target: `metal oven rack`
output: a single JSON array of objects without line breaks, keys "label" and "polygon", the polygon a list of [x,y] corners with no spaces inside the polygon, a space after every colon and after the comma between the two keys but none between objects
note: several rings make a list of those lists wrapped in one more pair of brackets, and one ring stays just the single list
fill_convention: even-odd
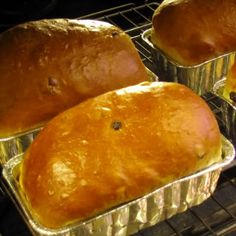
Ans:
[{"label": "metal oven rack", "polygon": [[[200,205],[192,208],[183,213],[177,215],[154,226],[136,233],[134,236],[181,236],[196,236],[225,235],[230,236],[236,235],[236,165],[234,161],[231,167],[224,171],[221,175],[217,189],[212,196],[207,201]],[[137,5],[134,3],[129,3],[110,9],[81,17],[79,18],[96,19],[107,21],[125,30],[131,37],[142,58],[145,65],[151,70],[155,72],[154,69],[150,51],[146,44],[143,43],[141,37],[141,33],[145,30],[151,27],[151,19],[154,11],[158,6],[160,4],[155,1],[147,1],[142,5]],[[220,108],[220,99],[212,94],[208,94],[203,97],[208,103],[215,114],[219,123],[222,133],[225,133],[225,127]]]},{"label": "metal oven rack", "polygon": [[[209,199],[200,205],[192,208],[183,213],[179,214],[152,227],[143,230],[132,236],[199,236],[218,235],[231,236],[236,235],[236,166],[235,161],[231,166],[224,170],[220,178],[217,189]],[[92,14],[79,17],[81,19],[97,19],[107,21],[118,26],[127,32],[132,38],[141,56],[144,63],[150,70],[154,71],[151,56],[150,49],[143,43],[140,35],[143,31],[151,26],[151,18],[154,11],[157,7],[159,3],[151,0],[146,2],[142,5],[138,5],[134,3],[130,3]],[[6,227],[10,230],[17,224],[22,224],[17,235],[24,236],[29,236],[30,234],[20,217],[18,213],[14,210],[14,206],[10,205],[6,210],[2,205],[0,220],[4,225],[4,217],[12,217],[10,224]],[[221,118],[221,112],[218,98],[211,94],[209,94],[203,97],[208,103],[214,112],[217,118],[223,134],[225,130],[225,126],[224,122]],[[9,214],[14,214],[14,217],[10,216]]]}]

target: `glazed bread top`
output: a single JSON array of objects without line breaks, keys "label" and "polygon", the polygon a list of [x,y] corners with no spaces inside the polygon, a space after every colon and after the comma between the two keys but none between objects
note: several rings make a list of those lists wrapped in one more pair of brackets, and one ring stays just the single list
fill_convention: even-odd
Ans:
[{"label": "glazed bread top", "polygon": [[50,19],[24,23],[6,31],[0,35],[0,137],[14,134],[41,125],[62,111],[86,99],[114,89],[136,84],[148,79],[145,67],[136,49],[129,36],[120,29],[108,23],[92,20]]},{"label": "glazed bread top", "polygon": [[52,228],[60,227],[76,221],[84,220],[101,213],[113,207],[144,195],[157,188],[208,166],[213,163],[221,160],[221,137],[218,125],[214,115],[204,100],[199,97],[191,90],[183,85],[175,83],[160,82],[145,83],[109,92],[83,102],[57,116],[48,123],[36,138],[24,156],[20,174],[20,182],[21,190],[27,197],[31,212],[42,225]]},{"label": "glazed bread top", "polygon": [[154,13],[152,21],[153,24],[151,38],[152,42],[168,56],[173,61],[181,65],[196,65],[230,52],[235,51],[236,47],[236,25],[235,21],[236,13],[236,0],[213,0],[209,1],[201,0],[166,0],[158,7]]}]

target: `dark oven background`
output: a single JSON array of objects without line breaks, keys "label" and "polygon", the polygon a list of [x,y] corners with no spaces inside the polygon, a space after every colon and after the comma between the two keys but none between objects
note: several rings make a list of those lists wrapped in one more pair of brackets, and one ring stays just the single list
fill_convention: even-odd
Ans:
[{"label": "dark oven background", "polygon": [[[116,1],[108,0],[104,0],[100,1],[96,0],[83,0],[85,1],[77,0],[3,0],[0,9],[0,30],[2,31],[8,28],[13,25],[30,20],[40,19],[45,18],[52,18],[61,17],[76,18],[85,15],[104,10],[113,8],[117,6],[129,4],[132,0],[115,0]],[[133,0],[133,2],[137,6],[149,1],[141,0]],[[160,2],[159,0],[155,2]]]},{"label": "dark oven background", "polygon": [[[0,9],[0,30],[1,32],[16,24],[27,21],[45,18],[55,18],[59,17],[76,18],[85,18],[105,20],[120,27],[128,33],[132,38],[146,66],[150,69],[155,72],[155,69],[153,65],[149,48],[143,44],[140,35],[143,31],[151,26],[151,19],[153,12],[158,6],[158,1],[148,0],[150,1],[138,0],[118,0],[114,1],[108,0],[101,1],[95,0],[87,0],[83,1],[75,0],[36,0],[26,1],[8,0]],[[236,235],[236,167],[235,162],[223,172],[220,178],[217,189],[211,197],[201,205],[192,208],[183,213],[177,215],[154,226],[136,233],[135,236],[172,236],[176,235],[189,236],[225,235],[230,236]],[[24,222],[10,199],[2,193],[0,199],[0,236],[32,236]],[[219,122],[223,134],[225,130],[225,125],[222,119],[222,115],[219,106],[219,99],[211,94],[207,94],[204,98],[212,108]]]}]

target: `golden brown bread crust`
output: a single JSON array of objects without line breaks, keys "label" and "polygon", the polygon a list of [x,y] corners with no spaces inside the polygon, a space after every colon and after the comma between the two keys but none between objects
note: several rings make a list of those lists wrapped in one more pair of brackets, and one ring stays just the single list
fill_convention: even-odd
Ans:
[{"label": "golden brown bread crust", "polygon": [[173,60],[182,65],[192,65],[199,64],[208,60],[232,51],[236,51],[236,26],[235,22],[236,12],[236,0],[213,0],[209,1],[203,0],[166,0],[158,7],[154,13],[152,21],[153,25],[152,32],[152,42]]},{"label": "golden brown bread crust", "polygon": [[0,136],[10,135],[17,132],[37,126],[47,121],[60,112],[86,99],[111,90],[127,86],[136,84],[148,79],[145,68],[135,47],[128,35],[120,29],[105,22],[82,20],[56,19],[40,20],[19,25],[5,32],[0,35]]},{"label": "golden brown bread crust", "polygon": [[26,153],[21,168],[20,181],[22,190],[30,201],[32,211],[43,225],[54,228],[67,224],[76,220],[82,220],[104,211],[104,210],[143,195],[158,187],[203,168],[221,159],[221,148],[220,133],[216,119],[210,109],[204,101],[192,91],[183,85],[165,82],[146,83],[110,92],[88,100],[62,113],[49,122],[33,143]]}]

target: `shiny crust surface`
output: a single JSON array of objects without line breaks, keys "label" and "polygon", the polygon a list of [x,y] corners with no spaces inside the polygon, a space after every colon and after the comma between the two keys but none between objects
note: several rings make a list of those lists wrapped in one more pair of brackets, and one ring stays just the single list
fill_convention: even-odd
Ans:
[{"label": "shiny crust surface", "polygon": [[46,122],[54,116],[64,110],[86,99],[108,91],[136,84],[143,81],[148,80],[145,68],[135,47],[128,35],[120,29],[108,23],[96,21],[88,20],[50,19],[51,20],[40,20],[19,25],[5,32],[0,35],[0,136],[7,136],[42,124]]},{"label": "shiny crust surface", "polygon": [[166,0],[158,7],[154,13],[152,21],[153,25],[152,32],[152,42],[172,59],[182,65],[196,65],[216,57],[236,50],[236,26],[235,22],[236,12],[236,0],[213,0],[209,1],[203,0]]},{"label": "shiny crust surface", "polygon": [[216,119],[206,102],[185,86],[175,83],[159,82],[147,83],[140,85],[133,86],[110,92],[88,100],[62,113],[49,122],[43,130],[37,137],[25,155],[21,168],[20,182],[22,191],[26,194],[30,204],[30,209],[44,226],[56,228],[78,220],[84,220],[96,215],[110,208],[141,196],[172,181],[201,169],[221,159],[221,142],[220,133]]}]

